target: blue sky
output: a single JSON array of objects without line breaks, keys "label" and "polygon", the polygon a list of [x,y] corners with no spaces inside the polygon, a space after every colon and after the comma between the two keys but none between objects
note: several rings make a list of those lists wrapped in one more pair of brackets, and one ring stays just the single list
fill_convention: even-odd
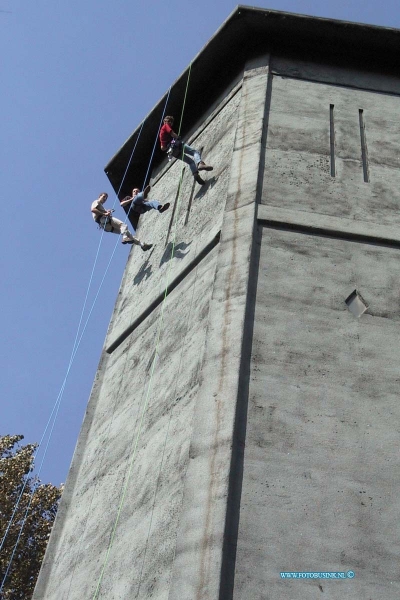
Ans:
[{"label": "blue sky", "polygon": [[[107,162],[233,10],[236,4],[227,0],[192,2],[173,0],[162,2],[122,0],[71,0],[67,2],[2,0],[0,4],[1,90],[0,166],[3,202],[1,304],[2,314],[0,434],[24,434],[26,443],[40,440],[65,377],[100,236],[91,218],[90,203],[104,190],[115,198],[103,170]],[[65,480],[87,403],[105,335],[129,250],[126,246],[119,245],[71,369],[41,474],[42,481],[58,484]],[[395,1],[359,0],[259,1],[258,7],[400,28],[400,14]],[[116,236],[104,235],[89,301],[89,308],[114,247]]]}]

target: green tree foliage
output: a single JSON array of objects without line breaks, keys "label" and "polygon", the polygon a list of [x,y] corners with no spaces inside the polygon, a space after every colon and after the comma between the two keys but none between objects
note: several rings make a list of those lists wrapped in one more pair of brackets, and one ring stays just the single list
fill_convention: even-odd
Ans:
[{"label": "green tree foliage", "polygon": [[62,485],[59,489],[51,484],[41,484],[39,480],[31,474],[33,469],[36,444],[29,444],[22,446],[18,443],[23,439],[22,435],[7,436],[0,437],[0,545],[6,532],[19,497],[26,481],[25,487],[18,507],[0,553],[0,587],[6,573],[29,503],[30,505],[25,524],[6,580],[0,595],[1,600],[15,600],[19,599],[28,600],[32,597],[33,592],[57,510],[62,491]]}]

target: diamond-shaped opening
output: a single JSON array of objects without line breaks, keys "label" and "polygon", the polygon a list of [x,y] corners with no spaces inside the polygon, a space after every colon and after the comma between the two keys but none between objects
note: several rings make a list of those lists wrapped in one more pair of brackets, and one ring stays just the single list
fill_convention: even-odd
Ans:
[{"label": "diamond-shaped opening", "polygon": [[358,318],[368,309],[368,305],[361,295],[357,290],[354,290],[348,297],[345,301],[348,308],[352,314]]}]

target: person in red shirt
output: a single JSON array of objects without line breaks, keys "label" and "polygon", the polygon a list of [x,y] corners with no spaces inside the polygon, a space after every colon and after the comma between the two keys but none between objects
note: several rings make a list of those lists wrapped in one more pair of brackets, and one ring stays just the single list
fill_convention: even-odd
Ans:
[{"label": "person in red shirt", "polygon": [[205,182],[199,175],[200,170],[212,171],[213,167],[205,164],[201,157],[200,152],[181,141],[178,135],[173,131],[172,126],[175,119],[171,116],[166,116],[164,119],[164,123],[160,130],[159,138],[162,151],[167,152],[169,159],[178,158],[188,164],[195,179],[199,184],[203,185]]}]

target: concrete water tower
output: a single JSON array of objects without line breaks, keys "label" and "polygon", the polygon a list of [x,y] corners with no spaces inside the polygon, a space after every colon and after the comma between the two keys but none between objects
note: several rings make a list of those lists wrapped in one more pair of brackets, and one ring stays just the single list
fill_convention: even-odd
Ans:
[{"label": "concrete water tower", "polygon": [[[164,215],[149,214],[139,222],[139,236],[157,244],[147,254],[134,246],[130,252],[62,500],[34,596],[35,600],[129,599],[146,600],[301,600],[331,598],[392,600],[399,597],[399,540],[400,222],[400,83],[398,69],[400,31],[239,6],[192,62],[182,134],[214,167],[203,187],[194,182],[189,170],[179,161],[168,163],[161,152],[155,154],[151,175],[152,196],[173,205]],[[138,143],[121,191],[121,197],[143,183],[166,95],[146,117],[140,137],[138,128],[105,168],[114,189],[119,189],[132,149]],[[166,113],[180,117],[189,68],[172,86]],[[338,582],[308,575],[283,579],[281,573],[343,572],[347,577]]]}]

